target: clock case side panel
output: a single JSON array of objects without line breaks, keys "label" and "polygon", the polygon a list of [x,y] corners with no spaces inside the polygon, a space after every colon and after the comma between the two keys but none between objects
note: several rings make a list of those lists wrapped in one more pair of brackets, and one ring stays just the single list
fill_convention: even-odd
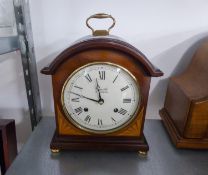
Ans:
[{"label": "clock case side panel", "polygon": [[[139,65],[135,64],[132,58],[125,54],[116,51],[103,49],[97,50],[90,50],[82,52],[71,57],[64,64],[60,65],[60,67],[52,77],[53,81],[54,93],[54,98],[56,114],[58,125],[58,133],[61,135],[93,135],[95,134],[88,133],[74,126],[67,119],[65,116],[60,99],[61,99],[61,94],[62,88],[66,80],[71,73],[81,66],[85,65],[89,63],[98,62],[108,62],[119,65],[126,68],[136,77],[138,81],[140,86],[140,90],[142,95],[141,106],[139,110],[138,115],[140,114],[139,118],[137,117],[128,125],[120,130],[109,134],[104,134],[107,136],[136,136],[138,137],[142,135],[143,124],[146,110],[146,106],[149,89],[150,80],[149,76],[145,75],[145,73]],[[68,123],[68,125],[65,124]]]}]

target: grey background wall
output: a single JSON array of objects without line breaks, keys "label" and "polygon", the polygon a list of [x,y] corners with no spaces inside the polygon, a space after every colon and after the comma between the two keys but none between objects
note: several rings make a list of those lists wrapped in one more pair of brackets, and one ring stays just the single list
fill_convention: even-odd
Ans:
[{"label": "grey background wall", "polygon": [[[158,110],[162,107],[169,76],[180,73],[189,62],[189,57],[193,54],[198,43],[203,37],[207,36],[208,28],[208,1],[204,0],[185,0],[181,1],[169,0],[133,0],[129,1],[125,0],[114,0],[108,1],[90,0],[86,1],[76,0],[29,0],[30,6],[32,27],[36,54],[38,71],[53,59],[59,53],[73,42],[83,36],[90,34],[90,30],[85,25],[86,18],[92,14],[100,12],[108,13],[114,16],[117,21],[115,28],[110,32],[114,35],[118,35],[142,51],[149,59],[153,63],[166,74],[160,78],[153,78],[151,84],[150,95],[147,112],[147,118],[159,119]],[[31,132],[25,91],[20,57],[18,51],[7,55],[0,56],[0,74],[1,78],[0,85],[0,116],[4,116],[5,118],[12,117],[16,119],[17,127],[18,141],[20,148]],[[44,116],[54,116],[51,82],[50,76],[44,76],[39,73],[39,81],[42,105],[43,113]],[[94,26],[100,28],[106,27],[100,22],[95,22]]]}]

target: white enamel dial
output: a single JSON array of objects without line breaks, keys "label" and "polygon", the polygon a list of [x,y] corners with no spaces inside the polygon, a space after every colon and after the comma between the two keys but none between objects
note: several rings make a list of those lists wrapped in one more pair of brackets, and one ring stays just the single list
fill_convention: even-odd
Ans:
[{"label": "white enamel dial", "polygon": [[139,106],[140,99],[139,88],[137,83],[133,76],[126,70],[120,66],[108,63],[94,63],[82,67],[74,72],[66,81],[62,90],[62,103],[65,112],[69,120],[73,123],[78,127],[85,130],[90,131],[88,132],[103,133],[112,132],[121,128],[127,125],[135,116],[138,110]]}]

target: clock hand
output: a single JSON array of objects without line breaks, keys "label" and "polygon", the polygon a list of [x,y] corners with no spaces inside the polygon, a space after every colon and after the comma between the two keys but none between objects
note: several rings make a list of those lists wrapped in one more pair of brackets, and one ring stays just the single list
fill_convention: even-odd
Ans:
[{"label": "clock hand", "polygon": [[98,83],[98,82],[96,77],[96,81],[97,85],[96,88],[98,92],[99,97],[99,101],[104,100],[101,98],[100,87]]},{"label": "clock hand", "polygon": [[92,99],[82,95],[72,92],[69,92],[82,98],[83,98],[93,101],[99,103],[99,100]]}]

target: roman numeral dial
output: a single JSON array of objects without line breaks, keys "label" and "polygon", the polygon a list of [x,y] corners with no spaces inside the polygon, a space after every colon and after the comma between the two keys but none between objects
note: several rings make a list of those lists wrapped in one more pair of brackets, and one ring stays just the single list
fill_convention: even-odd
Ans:
[{"label": "roman numeral dial", "polygon": [[136,117],[136,113],[139,107],[139,99],[140,97],[138,85],[134,79],[133,75],[120,66],[112,64],[106,63],[97,63],[95,64],[91,64],[84,66],[73,73],[65,84],[63,91],[63,101],[67,117],[68,117],[73,124],[79,128],[86,130],[90,132],[100,133],[105,133],[112,132],[115,130],[119,130]]},{"label": "roman numeral dial", "polygon": [[119,114],[124,115],[127,113],[127,110],[126,110],[122,108],[118,111]]},{"label": "roman numeral dial", "polygon": [[92,82],[91,76],[88,74],[84,76],[86,77],[85,78],[90,82]]},{"label": "roman numeral dial", "polygon": [[124,91],[128,89],[130,87],[127,85],[119,90]]},{"label": "roman numeral dial", "polygon": [[131,103],[132,99],[131,101],[131,98],[124,98],[123,101],[123,103]]},{"label": "roman numeral dial", "polygon": [[79,102],[80,99],[78,98],[72,98],[71,101],[74,102]]},{"label": "roman numeral dial", "polygon": [[103,125],[102,119],[98,119],[98,124],[99,126]]},{"label": "roman numeral dial", "polygon": [[105,80],[105,71],[99,71],[99,74],[100,80]]},{"label": "roman numeral dial", "polygon": [[77,107],[79,108],[74,109],[75,113],[78,115],[80,115],[83,111],[82,107]]},{"label": "roman numeral dial", "polygon": [[89,115],[87,115],[84,120],[85,122],[89,123],[91,119],[91,116]]}]

